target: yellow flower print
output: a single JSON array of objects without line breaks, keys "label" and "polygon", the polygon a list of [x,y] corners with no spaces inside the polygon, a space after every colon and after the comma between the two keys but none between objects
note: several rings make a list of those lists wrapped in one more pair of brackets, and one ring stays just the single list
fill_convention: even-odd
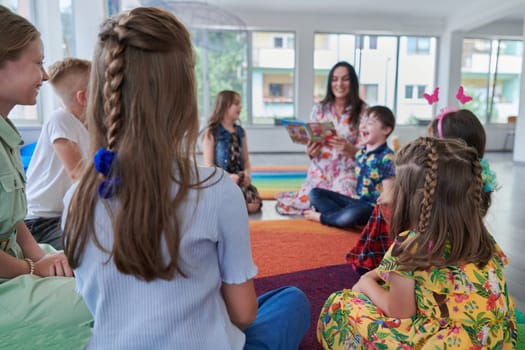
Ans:
[{"label": "yellow flower print", "polygon": [[389,161],[393,161],[394,159],[394,155],[392,154],[386,154],[383,158],[383,162]]}]

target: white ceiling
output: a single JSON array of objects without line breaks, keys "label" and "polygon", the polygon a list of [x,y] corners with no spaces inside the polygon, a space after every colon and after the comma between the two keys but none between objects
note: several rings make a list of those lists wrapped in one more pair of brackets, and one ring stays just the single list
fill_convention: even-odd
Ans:
[{"label": "white ceiling", "polygon": [[347,15],[365,15],[405,17],[416,17],[440,20],[447,24],[454,30],[470,29],[493,22],[505,20],[514,21],[523,21],[525,14],[525,0],[435,0],[431,1],[425,0],[207,0],[206,3],[224,8],[233,11],[244,11],[255,12],[259,11],[270,12],[287,12],[330,15],[328,14]]}]

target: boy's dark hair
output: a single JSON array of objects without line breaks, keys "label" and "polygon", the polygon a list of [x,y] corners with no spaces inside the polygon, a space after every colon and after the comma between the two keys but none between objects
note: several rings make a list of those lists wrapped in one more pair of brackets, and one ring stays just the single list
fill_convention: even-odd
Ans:
[{"label": "boy's dark hair", "polygon": [[391,129],[390,133],[388,133],[387,138],[392,133],[395,127],[395,117],[392,111],[388,107],[379,105],[377,106],[369,107],[367,110],[367,115],[375,117],[377,120],[381,122],[384,127],[390,127]]}]

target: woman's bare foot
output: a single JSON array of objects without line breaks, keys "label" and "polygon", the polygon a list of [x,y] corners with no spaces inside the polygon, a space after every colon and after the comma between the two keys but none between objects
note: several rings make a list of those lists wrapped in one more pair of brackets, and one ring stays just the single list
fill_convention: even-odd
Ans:
[{"label": "woman's bare foot", "polygon": [[313,210],[306,210],[305,212],[304,210],[303,216],[307,219],[313,221],[320,222],[320,219],[321,213],[317,212]]}]

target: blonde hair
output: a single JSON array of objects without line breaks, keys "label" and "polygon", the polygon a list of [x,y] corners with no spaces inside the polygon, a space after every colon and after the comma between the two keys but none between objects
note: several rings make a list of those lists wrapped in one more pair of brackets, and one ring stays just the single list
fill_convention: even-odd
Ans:
[{"label": "blonde hair", "polygon": [[[180,221],[176,213],[192,186],[192,178],[198,178],[195,149],[198,132],[198,116],[194,70],[194,56],[189,33],[180,21],[168,12],[157,8],[139,7],[106,20],[102,25],[94,54],[88,98],[87,118],[91,139],[91,156],[100,146],[117,153],[111,171],[121,180],[114,195],[120,204],[112,213],[109,209],[113,225],[114,242],[109,252],[118,270],[145,280],[170,279],[177,274],[185,276],[179,265]],[[88,164],[69,205],[65,229],[65,251],[72,266],[77,267],[88,238],[93,239],[97,247],[103,250],[94,232],[94,208],[98,200],[97,189],[103,179],[92,164]],[[173,181],[179,186],[174,198],[170,197]],[[167,261],[161,251],[166,251],[169,256]]]},{"label": "blonde hair", "polygon": [[1,5],[0,6],[0,31],[1,35],[0,46],[0,67],[1,69],[6,61],[13,61],[19,58],[21,54],[29,45],[33,41],[40,38],[40,34],[33,24],[23,17],[10,11],[9,9]]},{"label": "blonde hair", "polygon": [[215,101],[214,108],[212,113],[208,120],[207,127],[208,133],[215,129],[221,123],[223,119],[227,109],[234,103],[236,97],[240,98],[240,94],[234,91],[230,90],[223,90],[217,94]]},{"label": "blonde hair", "polygon": [[76,58],[65,58],[64,60],[55,62],[48,69],[49,82],[55,91],[61,98],[66,106],[75,100],[76,93],[80,90],[86,90],[88,85],[91,65],[90,61]]},{"label": "blonde hair", "polygon": [[[414,230],[417,234],[415,238],[404,242],[399,249],[398,262],[403,270],[422,270],[432,266],[441,267],[453,264],[475,263],[479,266],[484,266],[492,256],[494,250],[492,240],[483,222],[482,197],[483,185],[481,175],[482,170],[476,150],[458,139],[441,139],[422,137],[408,144],[397,153],[395,162],[396,172],[391,223],[390,228],[392,236],[409,229]],[[446,257],[444,251],[450,244],[450,252]]]}]

